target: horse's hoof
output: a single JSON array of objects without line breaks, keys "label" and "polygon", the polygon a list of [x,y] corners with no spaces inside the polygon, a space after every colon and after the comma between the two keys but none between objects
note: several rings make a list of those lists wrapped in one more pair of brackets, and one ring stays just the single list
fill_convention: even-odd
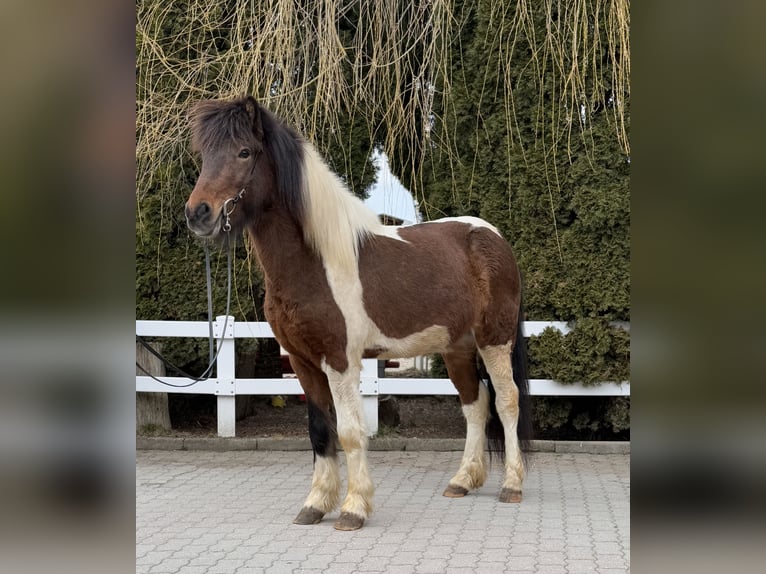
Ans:
[{"label": "horse's hoof", "polygon": [[443,496],[451,498],[458,498],[463,497],[468,494],[468,490],[463,487],[449,484],[443,493]]},{"label": "horse's hoof", "polygon": [[506,503],[520,503],[522,499],[522,493],[520,490],[516,490],[508,488],[503,488],[499,496],[499,501]]},{"label": "horse's hoof", "polygon": [[319,523],[322,519],[325,513],[313,507],[303,507],[293,522],[294,524],[305,525],[310,525]]},{"label": "horse's hoof", "polygon": [[351,531],[360,529],[366,520],[362,517],[348,512],[342,512],[334,525],[334,529],[342,531]]}]

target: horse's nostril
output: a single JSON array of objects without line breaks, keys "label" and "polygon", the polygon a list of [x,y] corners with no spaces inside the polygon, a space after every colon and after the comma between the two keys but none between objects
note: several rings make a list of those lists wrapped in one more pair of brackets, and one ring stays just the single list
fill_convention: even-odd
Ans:
[{"label": "horse's nostril", "polygon": [[201,202],[196,208],[192,209],[188,202],[186,205],[184,211],[186,217],[189,222],[203,221],[208,217],[211,212],[211,207],[205,202]]},{"label": "horse's nostril", "polygon": [[210,206],[206,202],[202,202],[195,211],[195,218],[202,219],[207,217],[211,211]]}]

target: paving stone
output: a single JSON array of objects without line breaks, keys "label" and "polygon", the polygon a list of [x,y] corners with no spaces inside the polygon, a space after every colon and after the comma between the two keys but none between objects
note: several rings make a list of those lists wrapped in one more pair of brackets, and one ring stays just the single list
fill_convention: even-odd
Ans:
[{"label": "paving stone", "polygon": [[536,562],[536,557],[513,557],[507,561],[506,565],[507,571],[516,571],[531,572],[535,570]]},{"label": "paving stone", "polygon": [[537,560],[540,564],[563,564],[565,559],[565,552],[556,552],[542,551],[536,554]]},{"label": "paving stone", "polygon": [[[390,561],[389,557],[379,557],[367,556],[361,563],[356,565],[356,568],[361,572],[385,572]],[[334,572],[334,569],[329,571]]]},{"label": "paving stone", "polygon": [[591,547],[567,547],[565,551],[566,558],[569,560],[575,560],[584,559],[591,560],[595,558],[595,553]]},{"label": "paving stone", "polygon": [[184,559],[179,559],[169,558],[161,562],[161,563],[151,566],[148,571],[152,573],[157,573],[166,572],[171,573],[175,572],[187,564],[188,564],[188,560]]},{"label": "paving stone", "polygon": [[600,570],[603,569],[627,569],[628,565],[627,561],[622,556],[614,555],[604,555],[596,558],[596,562]]},{"label": "paving stone", "polygon": [[592,560],[567,560],[567,571],[571,574],[591,574],[596,571],[596,562]]},{"label": "paving stone", "polygon": [[448,561],[448,567],[452,568],[453,567],[459,568],[460,567],[473,567],[477,560],[476,554],[453,554]]},{"label": "paving stone", "polygon": [[442,574],[447,564],[447,560],[437,559],[423,559],[416,565],[415,571],[420,574]]}]

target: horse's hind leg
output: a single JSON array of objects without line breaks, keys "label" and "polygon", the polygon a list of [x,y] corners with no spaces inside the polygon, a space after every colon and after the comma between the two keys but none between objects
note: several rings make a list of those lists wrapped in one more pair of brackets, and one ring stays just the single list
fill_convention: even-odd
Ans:
[{"label": "horse's hind leg", "polygon": [[489,412],[489,394],[486,386],[480,383],[477,375],[475,349],[470,351],[446,353],[443,356],[449,375],[459,394],[466,423],[466,438],[463,457],[459,469],[446,488],[443,495],[449,497],[462,497],[471,490],[482,486],[486,479],[487,471],[484,454],[486,443],[485,427]]},{"label": "horse's hind leg", "polygon": [[339,501],[341,485],[336,444],[337,437],[332,416],[332,398],[326,376],[321,370],[295,356],[291,356],[291,363],[295,372],[298,376],[306,395],[308,411],[309,433],[314,455],[314,466],[311,490],[299,514],[294,520],[295,524],[315,524],[321,521],[325,514],[334,510]]},{"label": "horse's hind leg", "polygon": [[514,381],[511,360],[512,342],[504,344],[480,346],[479,351],[496,392],[496,408],[504,429],[505,443],[505,476],[501,493],[499,498],[501,502],[521,502],[522,484],[525,473],[517,432],[519,413],[519,390]]}]

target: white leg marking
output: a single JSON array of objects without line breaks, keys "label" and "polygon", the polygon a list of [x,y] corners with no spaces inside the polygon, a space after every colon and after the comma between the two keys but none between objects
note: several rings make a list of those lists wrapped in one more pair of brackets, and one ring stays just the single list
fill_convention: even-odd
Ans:
[{"label": "white leg marking", "polygon": [[372,500],[374,489],[369,473],[366,454],[368,440],[366,426],[363,414],[361,396],[359,392],[360,375],[360,365],[350,364],[345,373],[339,373],[328,366],[323,366],[328,378],[337,416],[337,430],[340,443],[346,455],[348,474],[348,493],[340,510],[366,519],[372,511]]},{"label": "white leg marking", "polygon": [[305,507],[311,507],[326,513],[332,511],[337,507],[340,497],[341,483],[337,456],[329,457],[317,456],[315,462],[311,490],[304,504]]},{"label": "white leg marking", "polygon": [[512,346],[510,342],[504,345],[490,346],[479,349],[496,392],[496,405],[499,416],[504,428],[505,440],[505,479],[502,487],[520,492],[525,472],[517,435],[517,429],[519,412],[518,401],[519,391],[513,379],[513,375],[510,355]]},{"label": "white leg marking", "polygon": [[486,443],[485,427],[489,412],[489,392],[485,384],[479,383],[479,394],[477,399],[474,403],[461,407],[466,421],[466,439],[464,453],[459,470],[449,483],[470,490],[478,488],[484,484],[487,474],[484,454]]}]

